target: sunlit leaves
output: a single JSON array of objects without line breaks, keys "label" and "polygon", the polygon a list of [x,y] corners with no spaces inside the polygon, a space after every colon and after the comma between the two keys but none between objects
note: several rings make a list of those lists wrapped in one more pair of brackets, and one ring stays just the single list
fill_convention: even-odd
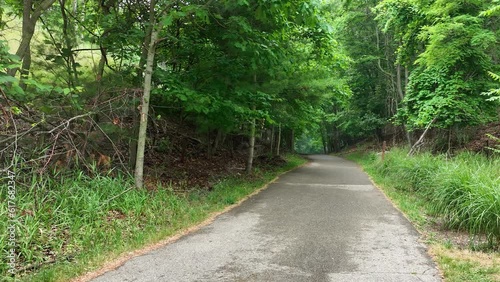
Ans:
[{"label": "sunlit leaves", "polygon": [[419,36],[421,40],[427,42],[426,49],[420,56],[417,62],[427,66],[435,66],[440,67],[449,66],[468,58],[474,57],[478,58],[486,56],[485,51],[497,41],[493,32],[485,29],[481,25],[481,20],[476,17],[468,15],[462,15],[453,18],[447,21],[423,28]]},{"label": "sunlit leaves", "polygon": [[[486,122],[495,116],[495,108],[493,104],[485,102],[478,94],[486,90],[487,80],[486,71],[493,67],[492,56],[497,51],[493,48],[497,42],[495,31],[489,26],[484,18],[479,16],[480,12],[490,5],[491,1],[469,0],[462,1],[440,0],[408,0],[402,1],[384,0],[377,6],[378,18],[387,30],[391,29],[396,31],[400,43],[398,51],[400,58],[413,59],[419,67],[411,74],[406,97],[404,103],[405,108],[400,109],[398,117],[407,122],[410,128],[419,128],[424,127],[432,121],[437,120],[432,126],[443,127],[449,127],[453,125],[468,125]],[[414,47],[421,45],[420,50]]]},{"label": "sunlit leaves", "polygon": [[481,96],[469,94],[478,86],[477,82],[469,80],[464,80],[464,72],[452,72],[446,69],[429,69],[419,68],[412,74],[411,81],[405,101],[407,108],[399,113],[399,117],[404,119],[413,128],[420,128],[424,127],[436,118],[435,126],[445,128],[449,127],[456,124],[465,125],[470,125],[479,124],[490,121],[494,118],[495,108],[494,104],[487,104]]},{"label": "sunlit leaves", "polygon": [[[489,98],[487,98],[487,101],[495,101],[500,102],[500,87],[498,88],[489,90],[489,91],[482,93],[482,95],[489,96]],[[500,83],[500,75],[498,75],[492,72],[489,72],[490,77],[494,79],[499,85]]]},{"label": "sunlit leaves", "polygon": [[7,74],[8,69],[20,67],[20,61],[18,56],[9,53],[9,49],[5,41],[0,41],[0,87],[8,96],[17,97],[21,97],[24,95],[24,91],[19,85],[19,79],[11,76]]},{"label": "sunlit leaves", "polygon": [[499,0],[496,0],[492,1],[494,5],[486,10],[481,12],[481,16],[491,17],[492,16],[496,16],[500,15],[500,2]]}]

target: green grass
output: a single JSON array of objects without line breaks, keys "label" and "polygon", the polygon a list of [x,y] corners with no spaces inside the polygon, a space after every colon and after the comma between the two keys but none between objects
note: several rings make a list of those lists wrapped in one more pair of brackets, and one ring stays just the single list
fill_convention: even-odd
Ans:
[{"label": "green grass", "polygon": [[[426,153],[410,157],[406,155],[406,150],[395,148],[386,154],[384,161],[374,152],[353,152],[346,157],[358,162],[384,192],[401,210],[424,235],[431,252],[443,273],[446,281],[500,281],[500,255],[499,251],[500,233],[500,159],[488,159],[483,156],[469,153],[463,153],[451,159]],[[447,230],[454,230],[468,234],[469,238],[468,250],[457,244],[444,233]],[[437,221],[444,225],[445,229],[436,228]]]},{"label": "green grass", "polygon": [[[67,281],[72,278],[97,268],[105,262],[117,257],[122,253],[155,243],[188,227],[201,222],[215,212],[235,203],[265,184],[281,173],[302,164],[306,161],[296,156],[287,156],[288,163],[283,167],[267,171],[258,171],[250,178],[228,178],[215,185],[212,191],[194,189],[184,194],[178,194],[168,187],[159,187],[154,191],[136,189],[126,190],[133,186],[133,180],[125,177],[87,176],[82,173],[57,179],[33,176],[29,185],[21,186],[19,178],[16,193],[17,216],[16,231],[16,248],[18,273],[17,278],[21,281]],[[0,247],[3,254],[9,249],[7,237],[7,221],[0,221],[1,234]],[[6,188],[2,186],[0,197],[2,203],[6,203]],[[2,262],[0,272],[3,277],[7,277],[7,265]],[[3,217],[7,215],[7,205],[0,205],[0,213]],[[2,178],[2,185],[7,183]]]},{"label": "green grass", "polygon": [[405,197],[421,200],[420,206],[425,207],[430,214],[440,218],[448,228],[467,231],[471,236],[486,235],[489,243],[496,246],[500,241],[500,159],[488,159],[482,155],[463,153],[451,159],[441,156],[434,156],[429,153],[425,153],[410,157],[406,157],[406,150],[394,149],[386,154],[385,160],[381,161],[379,156],[372,153],[363,155],[358,154],[351,155],[350,158],[356,160],[362,164],[369,174]]}]

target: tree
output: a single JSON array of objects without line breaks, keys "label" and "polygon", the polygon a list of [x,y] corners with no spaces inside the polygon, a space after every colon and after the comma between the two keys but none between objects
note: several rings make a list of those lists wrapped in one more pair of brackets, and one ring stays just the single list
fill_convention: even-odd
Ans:
[{"label": "tree", "polygon": [[[143,91],[141,102],[140,121],[140,126],[138,136],[137,153],[135,171],[135,183],[137,188],[142,188],[144,183],[144,155],[146,140],[147,136],[146,136],[148,121],[148,115],[149,109],[152,78],[158,35],[163,25],[161,22],[157,24],[156,19],[153,12],[151,14],[150,23],[152,27],[151,32],[147,41],[149,42],[145,71]],[[152,0],[150,4],[150,10],[154,12],[156,1]]]},{"label": "tree", "polygon": [[486,27],[484,19],[478,17],[483,5],[474,1],[469,1],[451,6],[449,1],[435,1],[429,8],[423,11],[431,24],[422,27],[419,32],[418,39],[425,44],[425,48],[418,56],[416,62],[418,66],[410,77],[407,97],[405,101],[407,108],[402,114],[412,127],[420,128],[428,124],[435,119],[434,127],[450,128],[455,125],[474,125],[489,121],[496,117],[495,105],[486,103],[478,94],[487,90],[488,79],[487,72],[493,65],[491,51],[496,41],[495,34]]},{"label": "tree", "polygon": [[[42,14],[50,8],[54,4],[55,0],[45,0],[40,3],[37,7],[33,0],[24,0],[22,8],[22,32],[21,41],[17,50],[15,54],[23,61],[22,70],[25,71],[29,71],[31,64],[31,52],[30,48],[31,40],[34,34],[36,25]],[[14,76],[18,70],[18,68],[13,68],[8,71],[9,75]]]}]

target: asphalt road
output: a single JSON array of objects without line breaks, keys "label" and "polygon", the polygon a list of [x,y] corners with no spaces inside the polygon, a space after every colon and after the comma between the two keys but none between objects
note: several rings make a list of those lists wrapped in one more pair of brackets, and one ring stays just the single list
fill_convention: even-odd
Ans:
[{"label": "asphalt road", "polygon": [[427,254],[425,246],[418,241],[419,235],[406,218],[402,216],[354,163],[335,157],[317,155],[310,157],[312,161],[307,165],[283,175],[268,188],[231,211],[218,217],[213,223],[169,245],[130,260],[120,267],[92,281],[118,282],[129,281],[301,281],[393,281],[397,282],[412,281],[442,281],[435,266]]}]

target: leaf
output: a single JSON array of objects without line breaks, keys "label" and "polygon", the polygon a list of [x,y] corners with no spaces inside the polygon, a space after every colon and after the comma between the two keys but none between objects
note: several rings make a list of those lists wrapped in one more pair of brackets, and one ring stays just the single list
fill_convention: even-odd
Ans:
[{"label": "leaf", "polygon": [[238,5],[243,6],[249,6],[249,4],[248,0],[238,0],[237,3]]},{"label": "leaf", "polygon": [[172,14],[170,14],[165,17],[164,17],[162,22],[164,27],[169,27],[172,23],[174,20],[174,18]]},{"label": "leaf", "polygon": [[246,51],[246,46],[239,42],[235,42],[237,43],[234,43],[234,46],[237,48],[243,50],[241,51]]},{"label": "leaf", "polygon": [[184,102],[188,100],[186,95],[182,94],[178,94],[177,97],[178,98],[182,101]]},{"label": "leaf", "polygon": [[10,108],[11,112],[16,115],[22,114],[21,108],[20,110],[18,107],[14,106]]},{"label": "leaf", "polygon": [[5,75],[0,75],[0,84],[9,83],[13,83],[17,81],[17,78],[11,76]]}]

